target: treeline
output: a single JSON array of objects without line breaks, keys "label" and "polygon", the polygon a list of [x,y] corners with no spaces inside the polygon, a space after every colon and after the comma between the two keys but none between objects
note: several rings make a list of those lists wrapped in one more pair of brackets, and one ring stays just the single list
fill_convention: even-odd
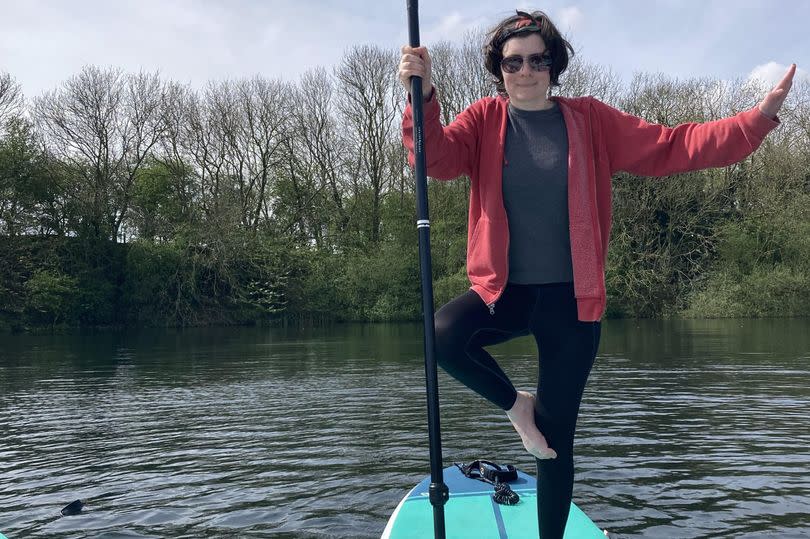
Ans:
[{"label": "treeline", "polygon": [[[372,46],[356,46],[331,70],[313,69],[294,82],[261,78],[211,82],[201,91],[146,73],[87,67],[49,93],[26,100],[11,74],[0,73],[0,325],[12,329],[43,325],[184,325],[250,323],[272,320],[413,320],[420,316],[414,189],[399,129],[405,98],[396,78],[397,52]],[[657,180],[620,175],[614,179],[614,225],[608,272],[609,316],[789,316],[810,314],[810,105],[807,86],[795,86],[780,117],[782,125],[751,158],[730,167]],[[592,95],[631,113],[665,125],[721,118],[752,107],[765,90],[745,81],[673,80],[662,75],[639,74],[627,85],[609,70],[575,59],[557,94]],[[437,304],[467,288],[464,265],[468,179],[431,183],[429,195]],[[445,123],[473,101],[493,91],[476,46],[480,39],[472,34],[462,43],[433,45],[434,75]]]}]

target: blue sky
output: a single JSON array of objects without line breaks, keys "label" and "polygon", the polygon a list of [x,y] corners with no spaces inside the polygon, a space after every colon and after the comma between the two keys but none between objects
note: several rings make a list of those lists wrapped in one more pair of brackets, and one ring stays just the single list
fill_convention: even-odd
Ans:
[{"label": "blue sky", "polygon": [[[407,41],[405,1],[365,0],[104,0],[27,0],[0,0],[0,71],[7,71],[19,82],[28,98],[53,88],[88,64],[119,67],[127,71],[159,70],[163,77],[201,87],[208,80],[254,76],[294,80],[309,67],[336,65],[346,48],[367,42],[397,49]],[[755,74],[774,79],[792,62],[799,64],[799,79],[810,80],[809,0],[706,0],[548,1],[537,4],[471,0],[422,0],[420,7],[422,40],[426,45],[441,39],[457,40],[470,28],[489,27],[518,8],[546,10],[586,61],[607,65],[627,81],[637,71],[659,72],[681,78],[708,76],[730,80]]]}]

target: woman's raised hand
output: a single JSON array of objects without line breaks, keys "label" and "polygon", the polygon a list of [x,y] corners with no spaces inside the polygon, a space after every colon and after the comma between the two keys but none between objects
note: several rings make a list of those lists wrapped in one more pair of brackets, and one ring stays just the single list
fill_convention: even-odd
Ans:
[{"label": "woman's raised hand", "polygon": [[770,118],[775,119],[792,85],[793,78],[796,70],[796,64],[792,64],[788,69],[782,80],[770,91],[758,105],[761,112],[766,116]]},{"label": "woman's raised hand", "polygon": [[431,60],[426,47],[422,46],[418,47],[403,46],[401,50],[402,54],[399,66],[399,77],[400,81],[407,92],[411,92],[411,77],[418,76],[422,78],[422,88],[423,98],[427,99],[430,95],[432,87],[431,74]]}]

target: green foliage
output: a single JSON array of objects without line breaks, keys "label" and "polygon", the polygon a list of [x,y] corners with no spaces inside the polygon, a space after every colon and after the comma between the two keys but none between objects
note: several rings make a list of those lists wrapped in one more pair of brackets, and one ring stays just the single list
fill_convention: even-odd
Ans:
[{"label": "green foliage", "polygon": [[130,244],[126,255],[124,295],[123,302],[127,307],[126,317],[128,321],[140,324],[166,325],[172,320],[180,320],[189,309],[190,298],[186,293],[188,289],[182,286],[183,252],[174,244],[156,244],[146,241],[137,241]]},{"label": "green foliage", "polygon": [[77,306],[74,321],[77,325],[93,327],[101,326],[116,325],[120,322],[119,316],[118,283],[110,279],[108,275],[100,271],[92,271],[79,276],[79,293],[77,299]]},{"label": "green foliage", "polygon": [[354,251],[342,257],[339,273],[333,276],[334,293],[345,309],[339,313],[339,319],[381,321],[412,320],[419,316],[419,299],[418,259],[414,248],[404,250],[395,245],[383,244],[378,252],[367,253]]},{"label": "green foliage", "polygon": [[300,252],[295,257],[296,268],[291,275],[288,289],[289,303],[287,313],[294,318],[324,320],[324,319],[354,321],[360,320],[379,321],[392,321],[415,320],[421,316],[420,289],[418,259],[415,245],[401,247],[391,243],[385,243],[377,251],[367,252],[356,250],[344,253],[329,254],[310,250]]},{"label": "green foliage", "polygon": [[614,180],[614,227],[608,257],[606,280],[609,316],[652,317],[660,316],[680,302],[683,295],[711,264],[716,251],[716,230],[728,217],[731,192],[735,184],[732,169],[724,171],[707,171],[660,179],[653,179],[622,176]]},{"label": "green foliage", "polygon": [[779,264],[765,267],[758,266],[750,268],[747,273],[740,275],[733,272],[718,271],[708,279],[704,288],[692,294],[688,308],[682,312],[683,317],[698,318],[738,318],[763,317],[806,316],[810,309],[810,274]]},{"label": "green foliage", "polygon": [[[173,237],[182,224],[189,216],[185,215],[184,205],[178,195],[178,191],[183,192],[182,178],[177,178],[173,172],[165,165],[155,162],[140,169],[135,176],[132,197],[132,221],[138,231],[138,239],[168,239]],[[182,183],[178,189],[178,181]]]},{"label": "green foliage", "polygon": [[253,311],[253,318],[264,319],[270,319],[285,312],[287,304],[287,289],[290,274],[292,270],[288,253],[289,245],[269,241],[265,238],[253,240],[248,244],[247,255],[238,277],[238,301],[247,309]]},{"label": "green foliage", "polygon": [[40,324],[55,325],[60,322],[69,321],[77,306],[81,301],[80,297],[81,293],[77,279],[46,270],[37,270],[25,284],[25,288],[27,296],[26,309],[31,321]]},{"label": "green foliage", "polygon": [[5,268],[0,274],[0,318],[14,328],[44,325],[91,326],[106,326],[119,324],[119,301],[118,286],[120,281],[122,260],[120,246],[107,242],[97,243],[75,238],[51,236],[36,237],[21,236],[12,238],[0,238],[0,267]]},{"label": "green foliage", "polygon": [[185,326],[207,324],[232,324],[271,319],[286,311],[288,281],[291,267],[285,246],[273,244],[269,239],[252,239],[246,235],[211,242],[157,243],[141,240],[131,243],[127,251],[123,304],[128,307],[127,319],[133,323],[151,325]]},{"label": "green foliage", "polygon": [[470,287],[470,283],[467,276],[465,267],[463,265],[456,273],[448,275],[441,276],[434,281],[434,307],[437,309],[451,300],[467,291]]},{"label": "green foliage", "polygon": [[766,214],[754,215],[742,220],[725,223],[719,230],[718,259],[702,285],[690,294],[688,305],[682,315],[690,317],[738,317],[805,316],[810,312],[810,213],[808,206],[810,195],[802,195],[786,201],[781,208],[773,208]]},{"label": "green foliage", "polygon": [[49,175],[47,169],[47,157],[43,152],[39,140],[30,121],[22,118],[13,118],[7,122],[5,128],[6,136],[0,140],[0,230],[11,236],[34,231],[41,232],[59,231],[61,227],[53,218],[53,207],[62,192],[61,184]]},{"label": "green foliage", "polygon": [[[21,101],[0,131],[0,328],[16,330],[38,325],[94,326],[143,325],[176,326],[342,320],[375,321],[415,320],[421,316],[415,189],[398,131],[403,97],[395,78],[395,54],[364,48],[353,51],[338,71],[307,74],[299,85],[256,79],[211,84],[202,92],[159,81],[156,75],[125,76],[118,70],[87,68],[26,111]],[[810,162],[808,88],[797,84],[787,99],[781,124],[752,156],[732,166],[659,179],[617,175],[613,183],[613,234],[607,260],[608,317],[810,315],[810,217]],[[750,87],[707,80],[675,81],[660,75],[639,75],[625,87],[601,67],[575,61],[561,90],[571,95],[595,94],[647,120],[670,124],[718,119],[754,105]],[[463,177],[451,182],[429,181],[430,229],[436,308],[469,289],[465,268],[470,181]],[[490,90],[472,43],[458,48],[448,43],[438,48],[437,81],[445,121]]]}]

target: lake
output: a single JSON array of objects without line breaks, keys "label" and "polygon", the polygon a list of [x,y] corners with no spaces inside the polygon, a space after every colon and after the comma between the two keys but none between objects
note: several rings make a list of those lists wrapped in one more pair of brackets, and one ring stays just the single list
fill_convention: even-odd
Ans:
[{"label": "lake", "polygon": [[[352,538],[379,537],[392,510],[404,494],[429,471],[421,325],[339,325],[316,329],[230,328],[57,335],[0,335],[0,530],[10,538],[139,537],[325,537]],[[614,538],[810,537],[810,319],[776,320],[646,321],[612,320],[604,322],[601,348],[583,401],[577,440],[575,502]],[[445,465],[487,457],[534,473],[534,464],[503,413],[440,372],[441,422]],[[534,389],[537,353],[530,337],[490,348],[519,388]],[[83,514],[61,518],[60,509],[77,498],[87,503]]]}]

